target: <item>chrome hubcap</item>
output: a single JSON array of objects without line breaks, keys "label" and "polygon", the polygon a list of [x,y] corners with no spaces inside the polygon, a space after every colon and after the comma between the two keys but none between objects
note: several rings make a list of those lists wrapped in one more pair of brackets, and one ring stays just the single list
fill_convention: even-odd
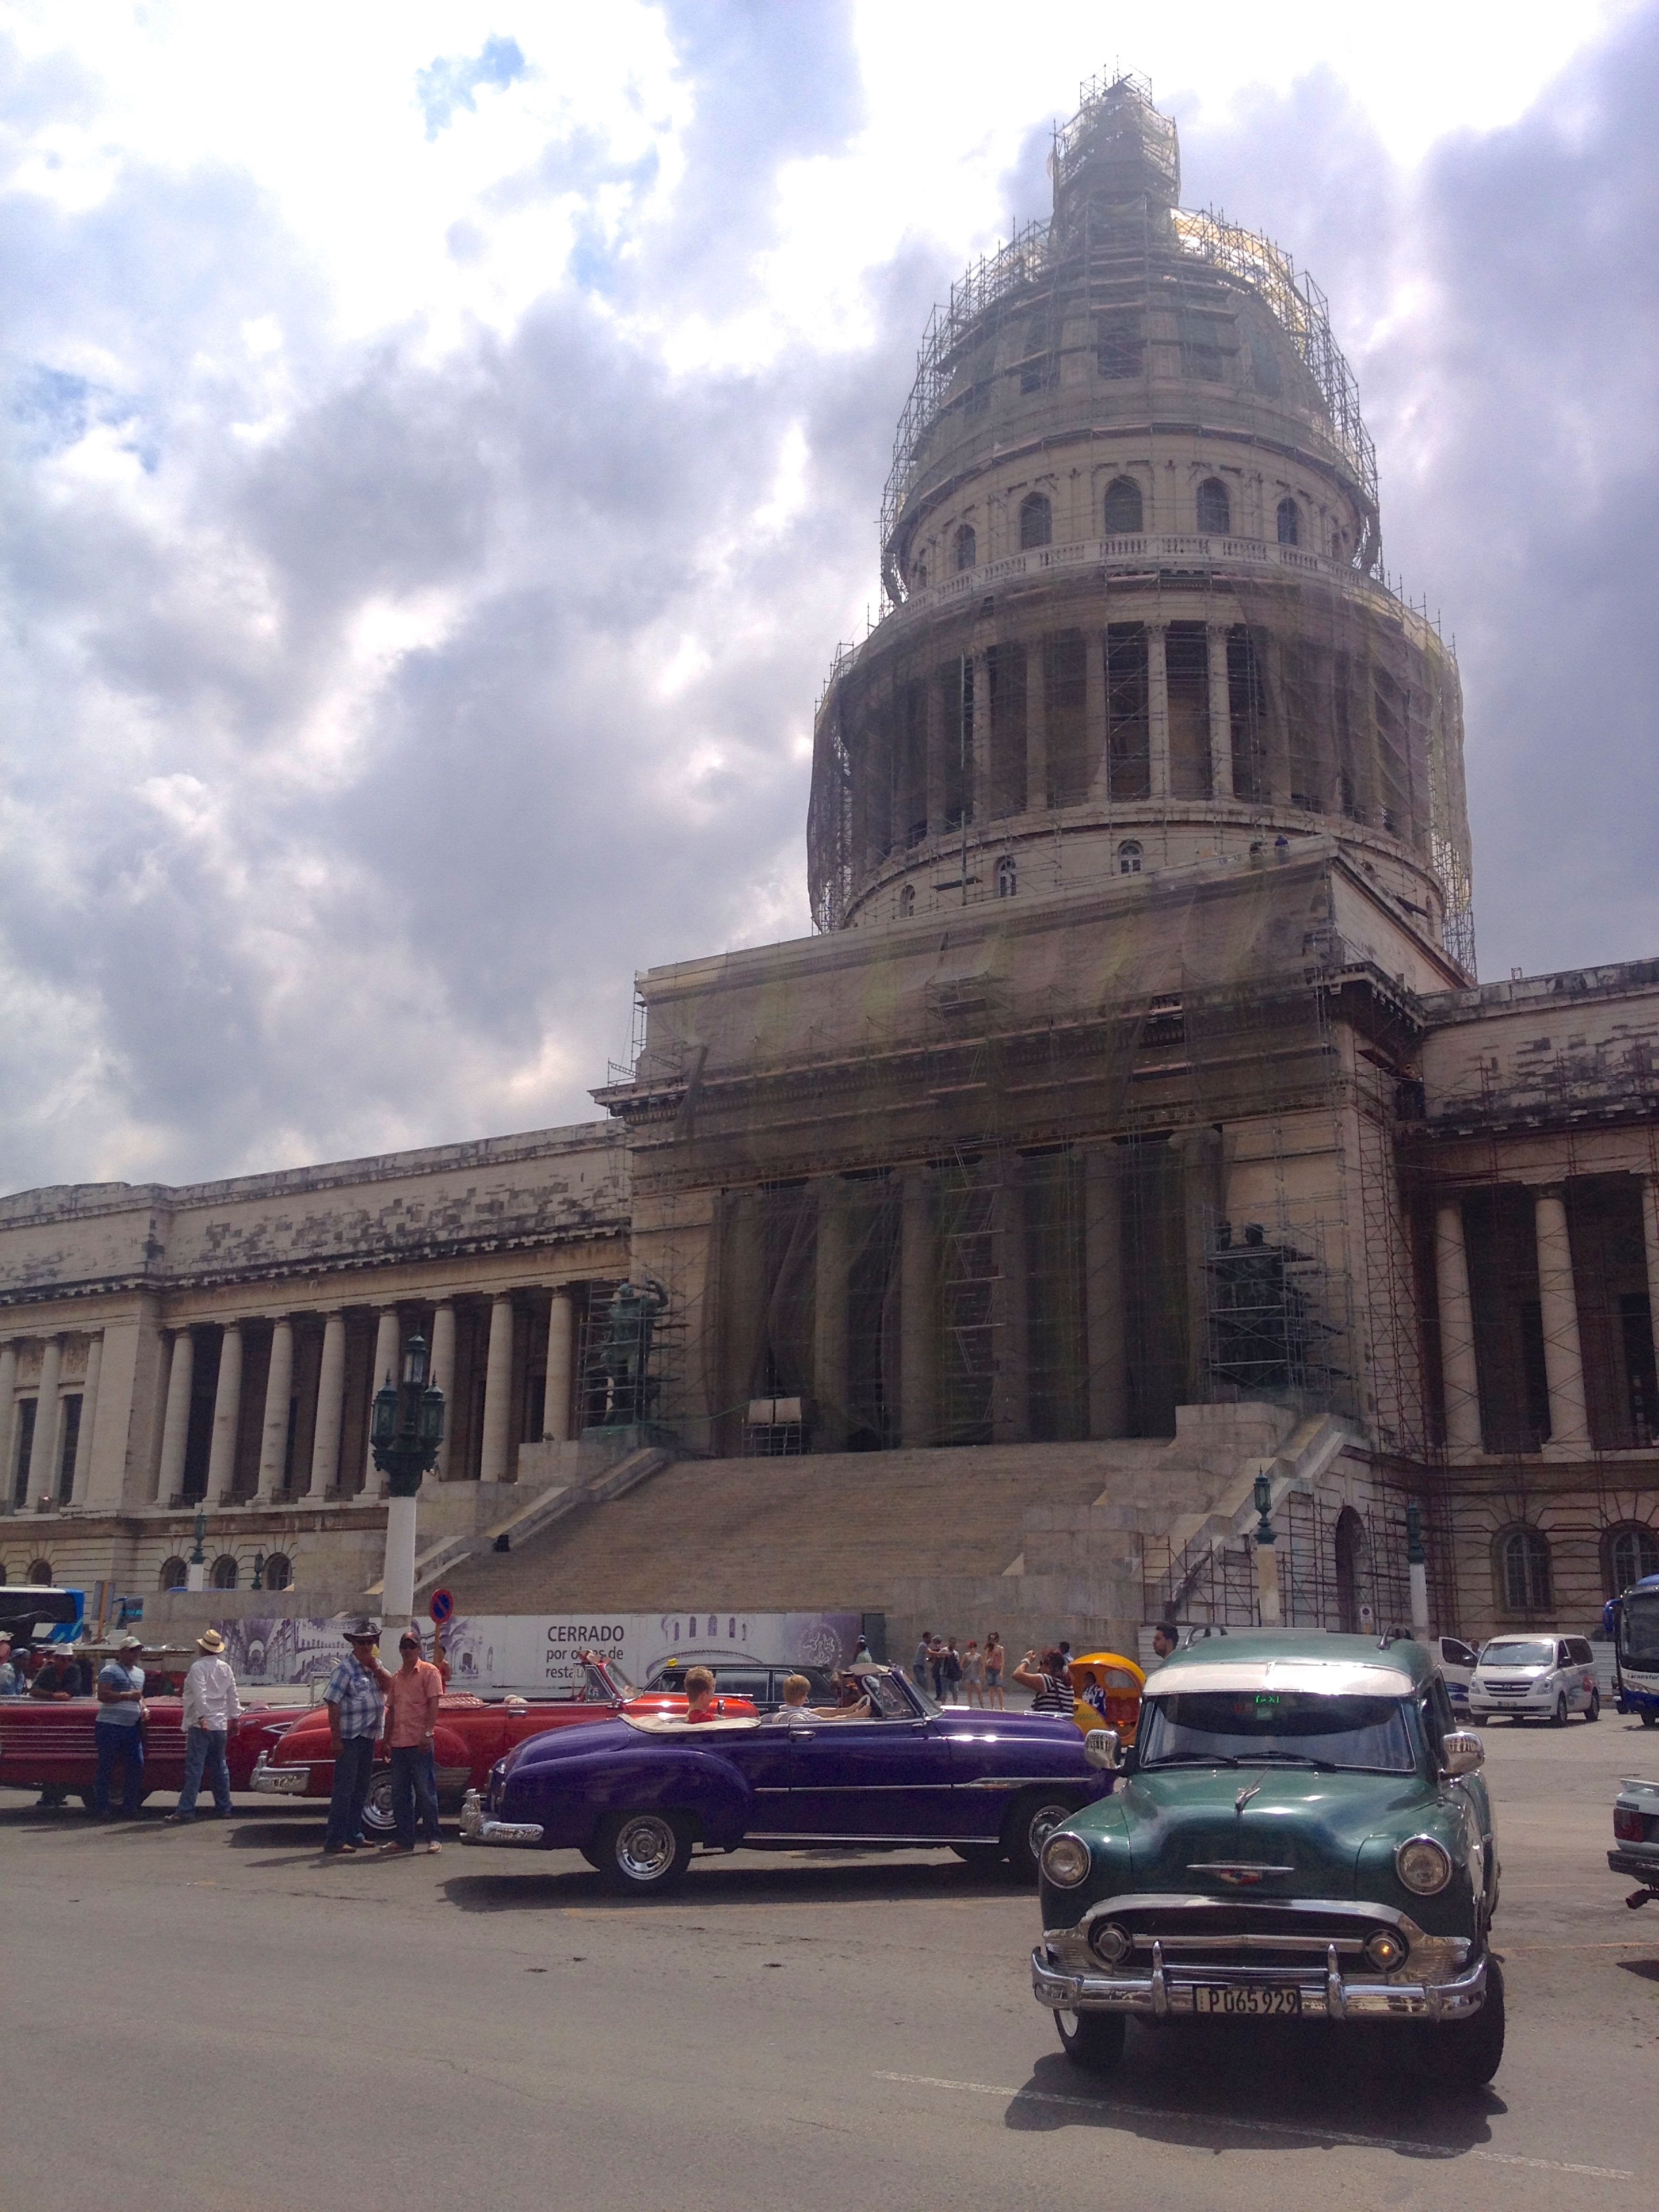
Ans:
[{"label": "chrome hubcap", "polygon": [[648,1881],[659,1878],[672,1864],[676,1854],[676,1838],[671,1826],[659,1816],[644,1814],[629,1819],[618,1832],[615,1850],[617,1865],[634,1881]]},{"label": "chrome hubcap", "polygon": [[1033,1856],[1038,1855],[1050,1835],[1061,1826],[1069,1815],[1069,1808],[1057,1805],[1048,1805],[1040,1808],[1033,1817],[1029,1831],[1029,1839]]}]

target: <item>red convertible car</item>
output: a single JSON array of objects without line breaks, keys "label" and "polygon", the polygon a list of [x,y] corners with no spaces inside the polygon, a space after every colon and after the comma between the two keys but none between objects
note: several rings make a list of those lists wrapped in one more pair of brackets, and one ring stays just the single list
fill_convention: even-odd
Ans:
[{"label": "red convertible car", "polygon": [[[527,1701],[522,1698],[488,1701],[472,1694],[446,1693],[441,1700],[434,1749],[440,1807],[456,1811],[469,1790],[482,1789],[497,1761],[529,1738],[619,1715],[684,1715],[688,1701],[683,1693],[640,1691],[609,1661],[589,1655],[583,1658],[583,1679],[574,1698]],[[256,1792],[326,1801],[332,1789],[333,1765],[327,1712],[319,1706],[307,1712],[254,1766],[250,1785]],[[389,1765],[376,1764],[365,1805],[364,1832],[377,1838],[390,1838],[394,1832]],[[720,1702],[726,1715],[754,1717],[756,1707],[747,1699],[726,1697]]]},{"label": "red convertible car", "polygon": [[[0,1787],[76,1795],[88,1811],[92,1810],[96,1757],[94,1729],[100,1705],[94,1697],[59,1701],[27,1698],[0,1700]],[[147,1698],[144,1731],[144,1794],[179,1791],[184,1783],[185,1749],[181,1727],[182,1701],[178,1695]],[[247,1709],[228,1731],[227,1761],[232,1790],[249,1790],[255,1765],[305,1714],[303,1707],[264,1705]]]}]

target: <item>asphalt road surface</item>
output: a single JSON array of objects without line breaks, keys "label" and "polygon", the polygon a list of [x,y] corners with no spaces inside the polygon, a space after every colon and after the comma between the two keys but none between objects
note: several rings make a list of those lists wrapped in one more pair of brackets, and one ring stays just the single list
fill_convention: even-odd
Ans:
[{"label": "asphalt road surface", "polygon": [[1509,1979],[1509,2052],[1491,2092],[1439,2097],[1396,2063],[1387,2030],[1211,2022],[1131,2035],[1123,2069],[1098,2083],[1069,2067],[1027,1984],[1035,1899],[970,1874],[949,1856],[737,1856],[698,1861],[678,1898],[658,1905],[610,1901],[577,1857],[447,1847],[440,1857],[322,1861],[314,1812],[249,1800],[230,1823],[166,1829],[158,1800],[137,1828],[35,1811],[0,1791],[4,2205],[130,2212],[464,2206],[483,2212],[640,2207],[672,2212],[1012,2212],[1070,2201],[1160,2208],[1592,2206],[1653,2185],[1659,2058],[1659,1905],[1633,1915],[1606,1863],[1615,1778],[1659,1768],[1659,1738],[1608,1712],[1597,1725],[1486,1731],[1505,1877],[1497,1932]]}]

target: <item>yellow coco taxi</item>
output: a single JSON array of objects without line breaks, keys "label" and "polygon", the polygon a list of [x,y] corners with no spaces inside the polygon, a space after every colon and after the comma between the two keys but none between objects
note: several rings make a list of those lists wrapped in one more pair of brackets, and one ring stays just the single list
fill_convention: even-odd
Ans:
[{"label": "yellow coco taxi", "polygon": [[1083,1733],[1103,1727],[1116,1729],[1122,1746],[1133,1742],[1146,1673],[1134,1662],[1116,1653],[1101,1652],[1072,1658],[1069,1678],[1076,1696],[1073,1719]]}]

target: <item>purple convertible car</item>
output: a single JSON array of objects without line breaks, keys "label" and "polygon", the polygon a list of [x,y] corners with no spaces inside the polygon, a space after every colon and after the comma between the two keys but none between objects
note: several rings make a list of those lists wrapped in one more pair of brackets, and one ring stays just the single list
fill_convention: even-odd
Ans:
[{"label": "purple convertible car", "polygon": [[665,1717],[623,1717],[527,1739],[493,1768],[483,1799],[470,1792],[460,1820],[465,1842],[580,1851],[611,1887],[626,1893],[665,1893],[683,1878],[693,1850],[787,1849],[837,1844],[866,1850],[947,1846],[972,1865],[1006,1861],[1021,1878],[1036,1882],[1037,1856],[1050,1831],[1112,1787],[1112,1778],[1087,1764],[1083,1736],[1070,1717],[938,1706],[896,1669],[861,1668],[872,1709],[867,1719],[727,1719],[696,1724]]}]

